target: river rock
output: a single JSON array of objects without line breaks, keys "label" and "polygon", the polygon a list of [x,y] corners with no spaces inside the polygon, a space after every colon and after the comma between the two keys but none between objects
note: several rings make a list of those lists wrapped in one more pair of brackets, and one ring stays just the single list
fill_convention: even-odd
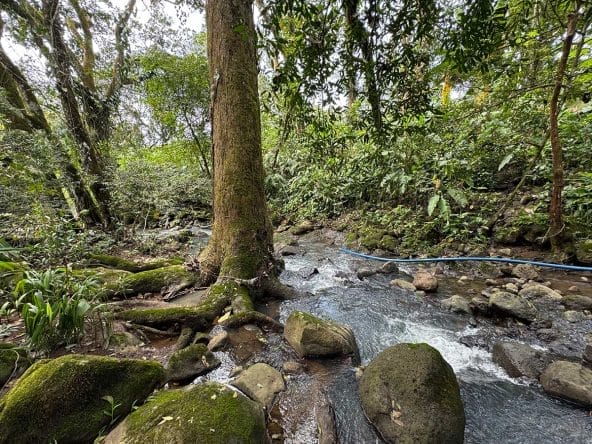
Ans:
[{"label": "river rock", "polygon": [[518,295],[503,291],[496,291],[491,296],[489,300],[489,304],[494,311],[506,316],[509,316],[525,322],[532,322],[537,317],[537,310],[530,302]]},{"label": "river rock", "polygon": [[443,306],[452,311],[458,313],[465,313],[470,314],[471,312],[469,301],[465,298],[459,295],[453,295],[452,297],[445,299],[440,302]]},{"label": "river rock", "polygon": [[300,268],[297,272],[297,274],[302,278],[306,280],[310,279],[313,275],[319,274],[319,270],[315,267],[311,266],[307,266]]},{"label": "river rock", "polygon": [[216,351],[222,349],[228,344],[229,340],[229,335],[227,331],[224,330],[212,337],[207,346],[208,350],[212,351]]},{"label": "river rock", "polygon": [[364,267],[357,269],[357,276],[359,280],[363,280],[368,277],[372,276],[378,273],[378,270],[373,268]]},{"label": "river rock", "polygon": [[258,363],[251,366],[242,372],[232,384],[252,399],[258,402],[264,406],[269,410],[277,393],[286,389],[282,374],[267,364],[263,363]]},{"label": "river rock", "polygon": [[399,271],[398,267],[395,262],[385,262],[380,268],[379,266],[378,272],[382,274],[386,274],[395,273]]},{"label": "river rock", "polygon": [[291,233],[295,235],[301,235],[305,234],[314,230],[314,225],[311,221],[307,220],[305,220],[294,226],[290,231]]},{"label": "river rock", "polygon": [[511,282],[507,283],[506,283],[503,288],[508,291],[512,293],[516,294],[519,292],[519,288],[515,283]]},{"label": "river rock", "polygon": [[521,279],[532,280],[536,280],[540,278],[539,274],[533,265],[526,264],[519,264],[512,268],[511,274],[516,277]]},{"label": "river rock", "polygon": [[387,443],[463,443],[464,437],[465,416],[458,383],[452,369],[437,350],[426,344],[398,344],[381,352],[366,368],[359,381],[359,389],[362,406],[368,418]]},{"label": "river rock", "polygon": [[103,428],[108,427],[112,418],[102,412],[109,409],[109,403],[103,398],[110,396],[118,405],[116,415],[126,415],[135,403],[143,401],[164,378],[165,371],[158,362],[83,355],[67,355],[51,360],[41,360],[32,365],[0,402],[0,443],[5,444],[63,442],[92,442]]},{"label": "river rock", "polygon": [[105,444],[142,444],[146,443],[163,444],[218,444],[223,443],[268,444],[270,441],[266,431],[264,411],[260,405],[234,390],[219,383],[210,382],[189,387],[189,389],[165,390],[158,393],[147,403],[141,406],[130,415],[105,438]]},{"label": "river rock", "polygon": [[472,311],[478,314],[485,316],[489,316],[491,313],[491,309],[489,299],[481,295],[479,295],[472,298],[469,304]]},{"label": "river rock", "polygon": [[282,256],[292,256],[300,254],[300,250],[298,247],[289,245],[285,245],[278,250],[278,253]]},{"label": "river rock", "polygon": [[435,276],[428,272],[418,272],[414,277],[413,284],[416,288],[416,289],[428,292],[433,292],[437,290],[438,286],[438,282]]},{"label": "river rock", "polygon": [[568,308],[574,310],[592,310],[592,298],[587,296],[576,294],[571,294],[563,297],[563,304]]},{"label": "river rock", "polygon": [[305,367],[303,364],[295,361],[288,361],[283,363],[282,367],[282,371],[286,374],[298,374],[303,372]]},{"label": "river rock", "polygon": [[167,377],[169,381],[176,382],[185,382],[190,379],[206,373],[219,366],[220,362],[212,352],[208,350],[207,346],[203,344],[193,344],[183,349],[177,351],[170,357],[167,369]]},{"label": "river rock", "polygon": [[545,299],[551,301],[555,301],[560,302],[562,298],[561,294],[542,284],[531,283],[526,285],[520,290],[519,295],[527,299]]},{"label": "river rock", "polygon": [[592,334],[588,334],[586,337],[586,344],[582,355],[582,359],[585,363],[589,365],[592,364]]},{"label": "river rock", "polygon": [[284,335],[287,341],[301,357],[308,356],[319,356],[350,355],[355,363],[359,362],[359,350],[352,330],[349,326],[340,324],[333,321],[321,319],[304,312],[299,311],[295,311],[290,314],[285,324],[284,331]]},{"label": "river rock", "polygon": [[569,322],[571,323],[575,323],[583,321],[587,319],[587,316],[581,311],[572,310],[568,310],[563,313],[563,318]]},{"label": "river rock", "polygon": [[393,287],[397,287],[410,291],[416,291],[416,288],[414,284],[408,281],[401,279],[395,279],[391,281],[390,282],[390,286]]},{"label": "river rock", "polygon": [[499,342],[494,344],[492,358],[494,362],[504,368],[510,377],[518,378],[524,376],[537,380],[553,359],[550,354],[537,350],[530,346],[525,344],[513,342]]},{"label": "river rock", "polygon": [[547,367],[541,377],[541,384],[546,392],[554,396],[570,401],[588,408],[592,407],[592,370],[585,367],[577,363],[568,361],[556,361]]}]

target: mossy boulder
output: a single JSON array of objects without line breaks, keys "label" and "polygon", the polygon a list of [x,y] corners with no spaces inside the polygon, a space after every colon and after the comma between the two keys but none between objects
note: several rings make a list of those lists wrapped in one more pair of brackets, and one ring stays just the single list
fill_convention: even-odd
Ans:
[{"label": "mossy boulder", "polygon": [[2,343],[0,346],[0,388],[12,377],[20,375],[24,370],[30,366],[32,361],[25,349],[8,343]]},{"label": "mossy boulder", "polygon": [[360,362],[359,351],[352,329],[349,326],[340,324],[332,321],[321,319],[307,313],[299,311],[294,311],[287,319],[284,330],[284,336],[288,342],[301,357],[310,356],[314,357],[321,356],[350,355],[355,363]]},{"label": "mossy boulder", "polygon": [[135,403],[143,401],[164,378],[164,368],[157,362],[82,355],[69,355],[50,360],[38,361],[28,369],[13,388],[0,401],[0,444],[37,443],[48,443],[56,441],[62,443],[91,442],[113,419],[104,412],[111,407],[104,397],[111,396],[118,406],[114,414],[121,417],[127,414]]},{"label": "mossy boulder", "polygon": [[182,265],[184,261],[180,258],[164,259],[157,259],[147,262],[141,263],[132,261],[121,257],[104,254],[93,254],[90,258],[91,265],[96,264],[134,273],[156,269],[174,265]]},{"label": "mossy boulder", "polygon": [[398,344],[383,351],[367,366],[359,382],[359,390],[363,408],[370,422],[374,425],[386,442],[400,444],[415,443],[446,444],[462,443],[464,439],[465,416],[458,383],[453,371],[437,350],[426,344]]},{"label": "mossy boulder", "polygon": [[205,344],[193,344],[174,353],[169,360],[167,371],[167,380],[175,382],[184,382],[206,373],[212,370],[220,365],[220,360],[209,350]]},{"label": "mossy boulder", "polygon": [[104,288],[104,292],[106,296],[127,296],[142,293],[156,293],[160,292],[164,289],[177,286],[189,286],[196,282],[198,277],[196,273],[188,271],[184,265],[174,265],[125,275],[120,279],[113,283],[107,283]]},{"label": "mossy boulder", "polygon": [[226,386],[212,382],[192,386],[188,389],[168,390],[160,392],[150,401],[136,410],[106,438],[105,444],[142,444],[146,443],[159,444],[221,444],[225,443],[248,444],[264,444],[269,442],[266,430],[264,412],[260,405]]}]

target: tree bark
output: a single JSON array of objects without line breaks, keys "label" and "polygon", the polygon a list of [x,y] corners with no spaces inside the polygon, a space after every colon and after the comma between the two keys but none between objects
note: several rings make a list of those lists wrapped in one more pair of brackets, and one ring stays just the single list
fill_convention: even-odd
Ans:
[{"label": "tree bark", "polygon": [[559,245],[560,235],[563,230],[562,199],[562,193],[564,185],[564,175],[562,155],[562,148],[559,133],[558,121],[559,107],[559,101],[571,48],[576,30],[576,26],[579,18],[578,8],[577,5],[575,11],[568,16],[568,20],[565,38],[563,42],[562,51],[557,70],[555,84],[550,102],[549,134],[552,151],[552,179],[551,200],[549,210],[550,227],[549,232],[549,236],[553,249],[557,249]]},{"label": "tree bark", "polygon": [[253,21],[252,0],[209,0],[206,4],[206,13],[208,44],[209,76],[212,99],[212,123],[213,179],[214,186],[213,199],[214,218],[212,236],[208,245],[199,258],[200,272],[211,282],[218,277],[234,279],[250,279],[268,274],[274,269],[272,231],[264,196],[264,176],[261,146],[260,116],[257,77],[256,35]]}]

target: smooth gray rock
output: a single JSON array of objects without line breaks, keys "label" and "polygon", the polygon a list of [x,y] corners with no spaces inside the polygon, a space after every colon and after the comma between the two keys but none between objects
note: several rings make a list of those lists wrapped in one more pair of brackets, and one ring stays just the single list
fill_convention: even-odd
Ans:
[{"label": "smooth gray rock", "polygon": [[395,279],[391,281],[390,282],[390,286],[394,287],[398,287],[409,291],[415,291],[416,289],[415,285],[412,283],[408,281],[401,279]]},{"label": "smooth gray rock", "polygon": [[282,374],[267,364],[263,363],[258,363],[251,366],[239,374],[237,378],[230,383],[236,387],[252,399],[258,402],[269,409],[272,405],[276,394],[286,389]]},{"label": "smooth gray rock", "polygon": [[489,300],[489,304],[494,311],[503,315],[515,318],[522,321],[531,322],[535,320],[537,315],[537,310],[530,302],[518,295],[503,291],[496,291],[491,296]]},{"label": "smooth gray rock", "polygon": [[552,355],[533,348],[528,345],[514,342],[499,342],[494,344],[492,357],[493,361],[505,369],[509,376],[517,378],[523,376],[537,380],[543,372],[553,360]]},{"label": "smooth gray rock", "polygon": [[454,295],[451,297],[440,301],[441,305],[454,312],[459,313],[465,313],[470,314],[471,310],[469,301],[465,298],[459,295]]},{"label": "smooth gray rock", "polygon": [[548,366],[541,377],[541,383],[545,391],[553,396],[559,397],[587,408],[592,407],[592,370],[585,367],[577,363],[568,361],[557,361]]},{"label": "smooth gray rock", "polygon": [[524,298],[533,300],[542,299],[546,299],[552,301],[561,302],[562,298],[561,294],[546,286],[541,284],[532,283],[526,285],[519,291],[519,295]]}]

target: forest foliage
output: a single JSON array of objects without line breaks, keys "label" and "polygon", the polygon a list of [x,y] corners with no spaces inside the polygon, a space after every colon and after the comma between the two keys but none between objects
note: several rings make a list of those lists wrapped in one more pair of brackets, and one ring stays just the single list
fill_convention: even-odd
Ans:
[{"label": "forest foliage", "polygon": [[[592,237],[592,176],[590,95],[592,64],[589,30],[592,14],[590,4],[577,1],[544,2],[535,0],[444,2],[322,1],[259,3],[260,88],[267,195],[275,223],[301,220],[341,220],[353,244],[411,255],[437,247],[480,248],[490,242],[550,245],[549,206],[554,182],[550,130],[550,106],[569,17],[577,16],[576,31],[561,84],[558,119],[564,174],[562,212],[561,249],[571,255],[577,243]],[[0,4],[2,23],[2,69],[0,175],[1,236],[18,246],[32,246],[61,254],[61,263],[77,259],[76,239],[86,246],[99,226],[113,232],[207,219],[211,201],[210,102],[204,34],[185,20],[190,3],[178,2],[177,12],[169,16],[156,2],[146,11],[151,19],[140,19],[136,2],[36,1],[3,0]]]}]

